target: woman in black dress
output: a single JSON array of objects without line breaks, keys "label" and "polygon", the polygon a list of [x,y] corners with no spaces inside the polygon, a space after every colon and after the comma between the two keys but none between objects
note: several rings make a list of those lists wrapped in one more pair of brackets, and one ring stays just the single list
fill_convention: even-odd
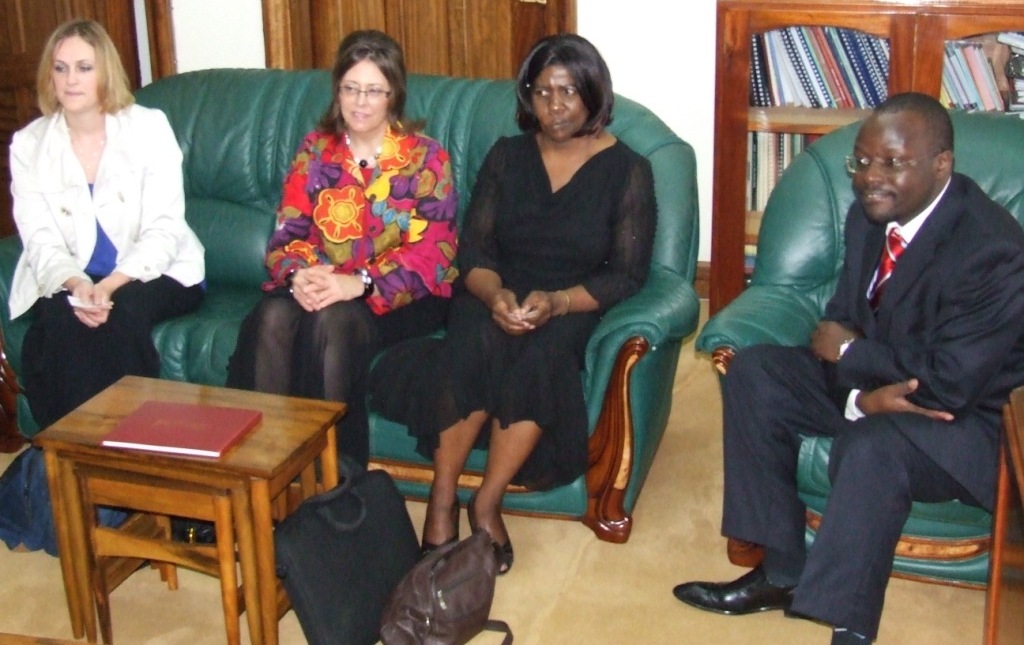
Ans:
[{"label": "woman in black dress", "polygon": [[[389,352],[375,371],[371,388],[374,409],[384,416],[404,422],[418,441],[418,450],[434,460],[435,470],[422,538],[424,552],[458,538],[457,480],[474,445],[489,448],[483,481],[468,506],[470,526],[485,529],[494,540],[500,574],[512,565],[513,549],[499,511],[509,482],[542,489],[569,483],[584,473],[587,465],[588,422],[581,381],[585,346],[605,310],[641,289],[649,268],[656,213],[651,165],[604,129],[610,121],[614,98],[608,69],[594,45],[577,35],[557,35],[538,41],[520,68],[517,83],[517,121],[524,134],[496,141],[481,168],[459,243],[459,277],[444,341],[410,343]],[[394,387],[403,378],[409,387]]]}]

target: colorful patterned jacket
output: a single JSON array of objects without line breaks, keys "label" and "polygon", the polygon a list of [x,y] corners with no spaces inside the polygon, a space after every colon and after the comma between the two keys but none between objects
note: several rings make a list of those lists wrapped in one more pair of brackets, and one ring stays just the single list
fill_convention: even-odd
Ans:
[{"label": "colorful patterned jacket", "polygon": [[361,169],[342,137],[315,131],[304,137],[285,180],[282,199],[277,215],[277,228],[268,243],[266,263],[271,279],[262,286],[265,292],[284,285],[288,274],[298,269],[319,264],[333,264],[335,273],[352,273],[367,268],[377,288],[367,303],[378,316],[428,295],[450,297],[457,271],[453,265],[457,243],[456,220],[457,192],[453,183],[449,155],[438,142],[420,133],[404,134],[389,128],[374,170]]}]

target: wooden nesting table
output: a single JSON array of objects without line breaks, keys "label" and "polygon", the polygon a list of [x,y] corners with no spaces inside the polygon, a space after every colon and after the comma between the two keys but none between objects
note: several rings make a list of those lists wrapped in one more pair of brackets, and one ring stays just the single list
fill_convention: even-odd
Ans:
[{"label": "wooden nesting table", "polygon": [[[101,538],[118,538],[93,526],[94,502],[143,500],[135,510],[226,522],[234,527],[233,535],[225,536],[216,549],[221,569],[234,571],[235,545],[240,569],[246,617],[253,643],[277,643],[277,620],[289,604],[276,578],[273,542],[273,521],[286,515],[295,505],[292,483],[298,481],[299,500],[318,491],[316,462],[319,458],[321,491],[338,485],[338,469],[334,423],[344,414],[345,404],[138,377],[125,377],[36,436],[34,442],[44,450],[64,582],[74,636],[96,642],[96,610],[103,621],[106,584],[97,582],[97,546]],[[105,447],[100,444],[105,434],[127,415],[148,399],[258,409],[264,414],[261,422],[219,460]],[[111,589],[134,570],[131,560],[110,584]],[[201,511],[195,501],[208,496],[210,510]],[[157,552],[140,548],[137,552],[142,559]],[[109,612],[103,638],[110,641]],[[226,621],[229,588],[224,588]],[[228,621],[228,641],[235,641]],[[124,494],[126,482],[134,492]]]}]

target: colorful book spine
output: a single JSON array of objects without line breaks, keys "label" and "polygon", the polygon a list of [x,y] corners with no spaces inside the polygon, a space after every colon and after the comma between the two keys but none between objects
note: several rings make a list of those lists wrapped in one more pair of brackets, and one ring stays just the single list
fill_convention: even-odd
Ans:
[{"label": "colorful book spine", "polygon": [[807,107],[819,108],[825,105],[818,96],[818,89],[812,81],[806,66],[803,62],[791,29],[784,28],[778,30],[786,51],[788,65],[797,79],[801,90],[800,94],[801,100],[800,104]]},{"label": "colorful book spine", "polygon": [[945,55],[951,64],[952,75],[961,103],[962,109],[973,111],[981,109],[982,103],[967,69],[961,46],[958,41],[946,41],[945,46]]},{"label": "colorful book spine", "polygon": [[1002,112],[1006,108],[993,71],[991,62],[986,55],[982,43],[975,40],[965,41],[964,53],[972,76],[984,103],[985,109],[989,111]]},{"label": "colorful book spine", "polygon": [[766,33],[766,41],[769,45],[769,51],[775,58],[779,74],[780,81],[783,85],[785,100],[781,105],[810,107],[810,100],[806,93],[793,65],[792,60],[787,51],[786,43],[781,30],[774,30]]},{"label": "colorful book spine", "polygon": [[833,55],[823,28],[818,26],[804,28],[809,36],[809,40],[825,74],[826,81],[837,107],[848,108],[854,107],[854,100],[839,69],[839,64]]},{"label": "colorful book spine", "polygon": [[830,91],[824,77],[824,72],[820,63],[816,58],[806,30],[800,27],[790,27],[791,37],[796,45],[801,64],[804,68],[813,85],[817,99],[821,106],[827,108],[836,108],[836,103]]},{"label": "colorful book spine", "polygon": [[854,73],[853,66],[848,57],[841,41],[841,34],[844,30],[832,27],[825,27],[824,32],[831,51],[838,64],[837,68],[842,75],[852,98],[854,108],[866,108],[871,107],[867,98]]},{"label": "colorful book spine", "polygon": [[854,42],[866,66],[868,79],[873,93],[879,103],[885,100],[888,94],[888,72],[879,65],[874,46],[871,42],[881,40],[874,36],[858,31],[852,31]]},{"label": "colorful book spine", "polygon": [[784,85],[784,80],[779,60],[779,54],[775,40],[772,37],[772,32],[763,33],[763,48],[768,74],[770,93],[773,106],[782,106],[787,104],[789,100],[787,89]]},{"label": "colorful book spine", "polygon": [[850,61],[855,78],[866,98],[866,103],[863,107],[874,108],[882,101],[875,92],[871,82],[865,60],[852,30],[846,29],[838,30],[840,41],[847,54],[847,59]]}]

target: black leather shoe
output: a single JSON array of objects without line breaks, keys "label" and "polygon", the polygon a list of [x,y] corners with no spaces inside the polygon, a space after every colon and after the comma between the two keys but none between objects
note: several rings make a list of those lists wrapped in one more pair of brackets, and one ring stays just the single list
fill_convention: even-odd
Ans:
[{"label": "black leather shoe", "polygon": [[762,567],[758,566],[738,579],[727,583],[691,582],[678,585],[673,590],[674,597],[687,604],[708,611],[729,615],[740,615],[771,610],[785,610],[787,614],[793,598],[794,587],[780,587],[770,584]]}]

